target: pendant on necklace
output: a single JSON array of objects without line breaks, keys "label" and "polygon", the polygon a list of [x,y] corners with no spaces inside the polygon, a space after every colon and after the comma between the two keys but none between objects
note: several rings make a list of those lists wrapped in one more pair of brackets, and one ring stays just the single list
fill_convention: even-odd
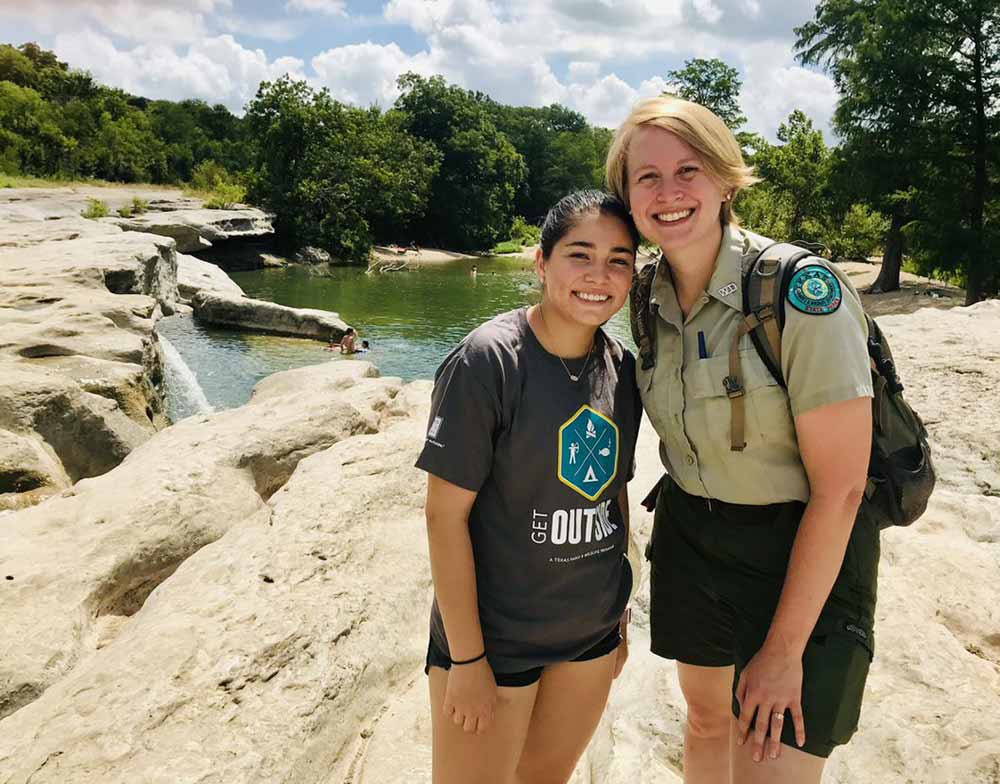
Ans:
[{"label": "pendant on necklace", "polygon": [[570,376],[569,376],[571,381],[575,382],[579,380],[579,376],[577,375],[570,374]]}]

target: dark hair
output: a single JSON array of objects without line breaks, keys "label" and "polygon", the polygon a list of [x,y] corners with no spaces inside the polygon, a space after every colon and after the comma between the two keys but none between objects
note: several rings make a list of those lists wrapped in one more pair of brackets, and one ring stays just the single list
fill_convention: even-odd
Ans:
[{"label": "dark hair", "polygon": [[617,218],[622,221],[630,235],[634,246],[638,248],[640,238],[639,233],[625,205],[613,194],[596,190],[580,190],[569,194],[556,203],[548,212],[542,226],[540,242],[543,258],[549,258],[555,245],[574,227],[585,214],[595,212]]}]

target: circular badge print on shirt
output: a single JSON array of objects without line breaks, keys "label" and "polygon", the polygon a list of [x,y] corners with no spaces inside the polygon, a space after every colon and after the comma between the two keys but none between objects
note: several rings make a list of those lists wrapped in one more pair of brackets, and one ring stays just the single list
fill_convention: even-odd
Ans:
[{"label": "circular badge print on shirt", "polygon": [[797,271],[790,281],[787,298],[794,308],[804,313],[816,315],[830,314],[838,309],[842,301],[842,291],[840,283],[835,274],[825,267],[818,265],[808,265]]}]

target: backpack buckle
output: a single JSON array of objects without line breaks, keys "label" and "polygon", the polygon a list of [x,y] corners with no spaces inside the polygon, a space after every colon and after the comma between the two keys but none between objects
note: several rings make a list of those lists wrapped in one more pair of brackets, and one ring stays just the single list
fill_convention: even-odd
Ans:
[{"label": "backpack buckle", "polygon": [[742,397],[745,393],[744,387],[742,385],[739,380],[731,376],[726,376],[723,380],[723,384],[728,398],[731,399]]},{"label": "backpack buckle", "polygon": [[775,318],[775,312],[771,304],[766,304],[754,311],[754,314],[760,323],[762,323],[770,319]]},{"label": "backpack buckle", "polygon": [[754,270],[754,274],[760,277],[770,277],[775,275],[779,270],[781,266],[781,258],[770,259],[763,255],[760,259]]}]

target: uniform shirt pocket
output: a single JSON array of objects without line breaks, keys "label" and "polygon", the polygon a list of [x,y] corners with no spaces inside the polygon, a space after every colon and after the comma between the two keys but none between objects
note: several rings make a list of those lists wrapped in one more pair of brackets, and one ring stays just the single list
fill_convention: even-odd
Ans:
[{"label": "uniform shirt pocket", "polygon": [[[749,445],[765,442],[795,443],[794,429],[785,391],[774,378],[752,347],[740,350],[740,366],[745,391],[744,404],[746,411],[746,439]],[[726,392],[724,380],[730,373],[729,354],[693,361],[685,373],[685,394],[690,403],[686,411],[686,419],[693,418],[689,426],[696,428],[695,436],[704,433],[717,444],[726,445],[730,443],[732,404]]]},{"label": "uniform shirt pocket", "polygon": [[703,458],[714,449],[721,449],[723,444],[729,444],[730,430],[731,406],[724,387],[724,378],[729,375],[729,361],[726,355],[691,361],[684,372],[685,401],[684,418],[688,436]]}]

